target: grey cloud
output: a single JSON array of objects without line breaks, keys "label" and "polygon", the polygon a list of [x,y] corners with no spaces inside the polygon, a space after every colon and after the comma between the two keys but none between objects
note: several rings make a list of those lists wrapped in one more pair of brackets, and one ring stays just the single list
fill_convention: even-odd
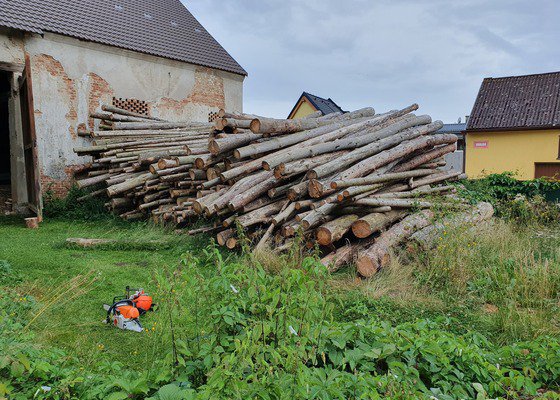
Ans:
[{"label": "grey cloud", "polygon": [[560,0],[472,0],[458,1],[436,0],[310,0],[304,1],[243,0],[237,1],[191,0],[185,2],[188,8],[249,73],[245,86],[245,111],[285,118],[302,91],[308,91],[320,96],[331,97],[347,110],[371,105],[380,111],[404,106],[418,101],[422,111],[450,123],[470,112],[483,77],[546,72],[560,69],[560,23]]}]

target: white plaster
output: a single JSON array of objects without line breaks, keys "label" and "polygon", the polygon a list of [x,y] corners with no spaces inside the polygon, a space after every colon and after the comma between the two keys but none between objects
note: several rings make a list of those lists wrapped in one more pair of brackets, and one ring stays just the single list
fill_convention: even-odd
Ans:
[{"label": "white plaster", "polygon": [[25,59],[24,46],[23,42],[22,35],[13,32],[9,32],[0,32],[0,61],[3,62],[23,64]]},{"label": "white plaster", "polygon": [[[207,121],[208,113],[218,109],[201,103],[183,102],[180,110],[159,110],[160,105],[171,99],[179,102],[190,97],[195,86],[195,71],[200,68],[194,65],[75,39],[55,34],[47,33],[43,36],[32,34],[25,36],[25,49],[30,56],[33,64],[34,57],[48,55],[61,64],[71,82],[65,81],[63,76],[42,69],[32,68],[32,75],[39,163],[43,174],[56,179],[67,179],[64,166],[86,163],[89,158],[76,156],[72,148],[87,145],[88,139],[70,135],[71,130],[76,132],[79,124],[88,124],[89,96],[92,83],[91,73],[96,74],[108,83],[116,97],[140,99],[153,104],[153,113],[174,120]],[[242,112],[243,76],[222,71],[211,70],[223,80],[224,100],[227,110]],[[0,31],[0,61],[18,60],[23,63],[23,56],[21,42],[8,37],[6,33]],[[75,120],[67,117],[72,101],[68,93],[69,84],[75,91],[76,97],[72,104],[77,116]],[[94,105],[98,109],[102,102],[108,102],[112,99],[108,97]]]}]

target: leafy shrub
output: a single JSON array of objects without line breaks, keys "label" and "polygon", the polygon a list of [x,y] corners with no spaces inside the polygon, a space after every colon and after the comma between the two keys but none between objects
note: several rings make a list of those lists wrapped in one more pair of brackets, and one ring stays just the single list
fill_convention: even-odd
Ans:
[{"label": "leafy shrub", "polygon": [[76,186],[72,186],[69,191],[66,197],[62,198],[55,196],[53,192],[47,190],[43,199],[44,207],[44,213],[45,217],[78,220],[98,220],[102,219],[113,218],[111,214],[108,213],[104,207],[105,199],[102,197],[96,197],[78,201],[79,198],[90,193],[84,189],[80,189]]},{"label": "leafy shrub", "polygon": [[[275,275],[267,274],[257,262],[230,263],[224,261],[217,251],[210,251],[207,260],[197,260],[188,255],[183,267],[157,280],[168,295],[161,305],[172,316],[175,335],[174,350],[167,361],[173,369],[169,379],[185,382],[202,398],[252,398],[265,396],[271,398],[383,398],[404,399],[434,396],[440,399],[473,398],[479,396],[507,396],[536,395],[538,389],[557,386],[560,375],[560,343],[553,338],[506,347],[497,347],[479,334],[471,333],[460,336],[449,332],[453,319],[424,320],[392,326],[373,317],[366,316],[362,306],[348,313],[358,318],[352,321],[339,321],[334,318],[335,307],[345,307],[331,300],[325,282],[327,271],[314,258],[305,258],[300,267],[284,268]],[[204,278],[194,266],[201,262],[220,271],[216,277]],[[540,366],[533,363],[538,353],[546,360]],[[192,304],[188,312],[181,307],[181,303]]]},{"label": "leafy shrub", "polygon": [[21,279],[20,275],[15,272],[12,268],[9,262],[5,260],[0,260],[0,284],[13,284],[19,282]]},{"label": "leafy shrub", "polygon": [[553,181],[549,181],[543,178],[533,180],[523,181],[515,179],[514,174],[509,172],[500,174],[492,174],[482,179],[466,180],[461,181],[461,185],[464,187],[461,191],[464,196],[475,201],[487,201],[492,203],[496,201],[505,200],[512,200],[518,195],[523,195],[531,199],[537,195],[544,196],[548,193],[556,190],[560,190],[560,182]]},{"label": "leafy shrub", "polygon": [[[23,328],[26,309],[18,309],[19,317],[9,316],[5,302],[15,294],[0,295],[1,316],[9,319],[7,324],[0,323],[0,390],[12,398],[142,399],[235,399],[258,398],[283,399],[335,399],[343,398],[392,399],[433,398],[443,399],[504,397],[524,398],[558,387],[560,376],[560,344],[557,338],[546,338],[504,347],[496,346],[478,333],[450,333],[456,321],[450,318],[426,319],[394,325],[381,321],[357,303],[341,320],[335,317],[345,305],[332,296],[327,285],[327,270],[313,257],[304,258],[300,264],[289,264],[275,274],[268,274],[262,265],[247,256],[236,261],[226,259],[212,246],[200,259],[186,253],[180,266],[157,273],[159,322],[171,328],[154,334],[153,339],[169,345],[168,356],[141,372],[126,370],[119,363],[103,362],[88,367],[86,375],[74,359],[55,349],[39,349],[32,345],[32,339]],[[205,270],[218,272],[206,275]]]},{"label": "leafy shrub", "polygon": [[459,194],[474,203],[482,201],[490,202],[494,207],[498,216],[506,219],[510,219],[520,224],[535,223],[547,224],[556,223],[560,218],[560,207],[556,201],[547,201],[546,198],[552,193],[560,190],[560,182],[546,180],[542,178],[528,181],[522,181],[515,179],[513,173],[503,173],[501,174],[493,174],[481,179],[461,181],[459,185]]}]

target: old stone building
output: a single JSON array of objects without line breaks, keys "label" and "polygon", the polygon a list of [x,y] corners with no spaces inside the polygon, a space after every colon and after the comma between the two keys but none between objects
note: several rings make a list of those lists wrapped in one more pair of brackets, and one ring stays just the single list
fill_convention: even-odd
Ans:
[{"label": "old stone building", "polygon": [[221,108],[242,112],[243,81],[247,73],[202,26],[179,0],[142,1],[138,0],[98,0],[84,1],[62,0],[0,0],[0,158],[0,193],[9,193],[15,206],[35,208],[46,190],[62,193],[68,186],[73,168],[87,160],[72,153],[73,147],[84,145],[84,139],[77,135],[78,129],[95,128],[89,114],[99,109],[102,104],[111,104],[174,121],[207,121],[210,114]]}]

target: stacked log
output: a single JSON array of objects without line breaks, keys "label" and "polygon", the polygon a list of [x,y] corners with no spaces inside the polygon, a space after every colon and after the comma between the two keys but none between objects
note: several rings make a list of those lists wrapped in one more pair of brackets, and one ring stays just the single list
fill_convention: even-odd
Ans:
[{"label": "stacked log", "polygon": [[[220,110],[218,120],[211,124],[162,121],[128,113],[113,107],[103,107],[104,112],[91,115],[101,120],[102,130],[88,132],[93,139],[91,147],[75,149],[78,154],[95,156],[93,162],[86,167],[88,176],[77,181],[80,187],[106,185],[103,189],[93,190],[93,194],[105,193],[108,197],[107,207],[126,219],[149,218],[162,223],[172,223],[190,234],[213,232],[219,244],[232,248],[239,246],[242,239],[249,239],[259,248],[288,249],[298,234],[309,248],[317,246],[325,255],[323,262],[333,271],[356,260],[359,274],[370,277],[388,262],[391,250],[414,234],[435,225],[438,214],[460,212],[462,216],[476,211],[455,196],[454,189],[448,182],[459,179],[459,173],[441,171],[444,155],[456,150],[456,135],[434,134],[443,124],[426,115],[414,115],[419,106],[414,104],[405,108],[378,114],[371,108],[323,116],[318,113],[299,120],[281,120]],[[206,220],[205,227],[189,230],[188,223],[196,220]],[[488,219],[488,213],[478,212],[476,219]]]}]

